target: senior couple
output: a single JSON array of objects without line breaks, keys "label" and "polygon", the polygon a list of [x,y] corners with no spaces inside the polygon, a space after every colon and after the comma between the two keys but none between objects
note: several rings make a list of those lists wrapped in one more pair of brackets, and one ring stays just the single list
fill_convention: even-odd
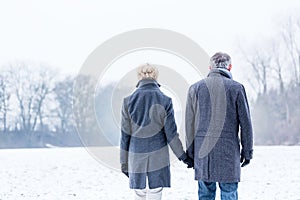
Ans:
[{"label": "senior couple", "polygon": [[210,58],[210,72],[206,78],[190,86],[187,97],[185,118],[186,138],[186,151],[184,151],[177,130],[171,98],[161,92],[159,83],[157,82],[158,72],[157,68],[149,64],[142,65],[138,69],[138,77],[139,81],[134,92],[123,100],[121,130],[120,153],[121,170],[129,179],[129,187],[134,190],[135,200],[150,199],[157,200],[162,198],[162,191],[164,187],[170,187],[170,175],[169,146],[180,161],[184,162],[188,168],[194,168],[195,178],[198,182],[198,194],[199,200],[214,200],[216,195],[216,182],[219,186],[222,200],[238,200],[237,190],[240,179],[241,168],[250,163],[253,151],[253,136],[249,108],[245,91],[243,85],[233,80],[230,71],[232,67],[230,57],[227,53],[218,52]]}]

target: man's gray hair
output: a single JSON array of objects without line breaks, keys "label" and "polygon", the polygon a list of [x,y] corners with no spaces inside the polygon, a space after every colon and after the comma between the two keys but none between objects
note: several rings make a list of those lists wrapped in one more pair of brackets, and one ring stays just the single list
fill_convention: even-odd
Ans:
[{"label": "man's gray hair", "polygon": [[158,70],[154,65],[147,63],[140,65],[137,70],[138,79],[140,80],[145,79],[150,79],[157,80],[158,76]]},{"label": "man's gray hair", "polygon": [[219,52],[215,54],[210,58],[210,64],[212,68],[228,68],[231,63],[231,58],[228,54],[220,52]]}]

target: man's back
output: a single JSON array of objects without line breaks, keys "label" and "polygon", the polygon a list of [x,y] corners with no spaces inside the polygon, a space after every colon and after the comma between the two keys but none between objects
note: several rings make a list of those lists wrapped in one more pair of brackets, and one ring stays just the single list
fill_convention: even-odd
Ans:
[{"label": "man's back", "polygon": [[217,73],[213,73],[208,77],[198,82],[191,86],[191,91],[192,89],[194,94],[197,101],[197,109],[200,115],[198,122],[197,131],[196,135],[203,136],[231,137],[236,137],[239,129],[238,102],[240,95],[244,96],[246,101],[246,98],[243,85],[233,80],[223,76]]},{"label": "man's back", "polygon": [[[189,90],[188,94],[186,112],[186,124],[187,154],[195,160],[195,179],[200,181],[209,182],[232,183],[236,183],[240,181],[240,160],[241,156],[249,160],[252,158],[253,138],[252,128],[248,103],[245,91],[243,85],[233,80],[230,71],[231,65],[225,63],[228,68],[212,68],[208,77],[192,85]],[[239,128],[241,128],[241,133],[239,138]],[[223,57],[215,62],[222,61]],[[240,141],[242,147],[240,149]]]}]

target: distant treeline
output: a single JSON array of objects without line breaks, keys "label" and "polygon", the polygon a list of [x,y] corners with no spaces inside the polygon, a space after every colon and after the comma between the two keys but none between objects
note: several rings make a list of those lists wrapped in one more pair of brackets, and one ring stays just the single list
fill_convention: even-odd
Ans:
[{"label": "distant treeline", "polygon": [[[95,129],[97,123],[94,114],[89,111],[94,110],[92,102],[85,99],[92,99],[86,97],[95,96],[96,105],[95,110],[98,120],[102,120],[106,118],[110,111],[108,107],[112,91],[112,86],[106,86],[106,88],[94,91],[91,85],[91,78],[84,76],[66,76],[63,78],[58,78],[58,74],[50,68],[46,66],[23,62],[17,62],[3,67],[0,74],[0,148],[20,148],[62,146],[73,146],[92,145],[98,146],[109,145],[117,145],[119,131],[114,129],[106,133],[110,138],[105,137],[102,132]],[[113,121],[111,120],[105,123],[108,126],[114,127]],[[73,91],[75,81],[77,85],[77,90]],[[82,100],[80,105],[76,102],[79,98]]]},{"label": "distant treeline", "polygon": [[252,87],[256,94],[256,98],[251,105],[252,110],[256,144],[269,145],[300,145],[300,55],[300,18],[290,17],[280,24],[279,29],[274,38],[266,38],[262,41],[257,41],[258,45],[251,45],[247,47],[240,48],[238,52],[242,52],[242,57],[247,65],[246,67],[251,69],[251,73],[246,75],[248,82]]}]

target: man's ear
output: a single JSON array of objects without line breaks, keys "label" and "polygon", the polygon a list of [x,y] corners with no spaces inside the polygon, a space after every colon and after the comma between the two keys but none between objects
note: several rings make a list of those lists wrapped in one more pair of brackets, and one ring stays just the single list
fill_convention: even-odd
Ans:
[{"label": "man's ear", "polygon": [[228,69],[230,72],[232,68],[232,64],[230,64],[227,69]]},{"label": "man's ear", "polygon": [[209,70],[213,69],[211,68],[213,67],[209,66]]}]

